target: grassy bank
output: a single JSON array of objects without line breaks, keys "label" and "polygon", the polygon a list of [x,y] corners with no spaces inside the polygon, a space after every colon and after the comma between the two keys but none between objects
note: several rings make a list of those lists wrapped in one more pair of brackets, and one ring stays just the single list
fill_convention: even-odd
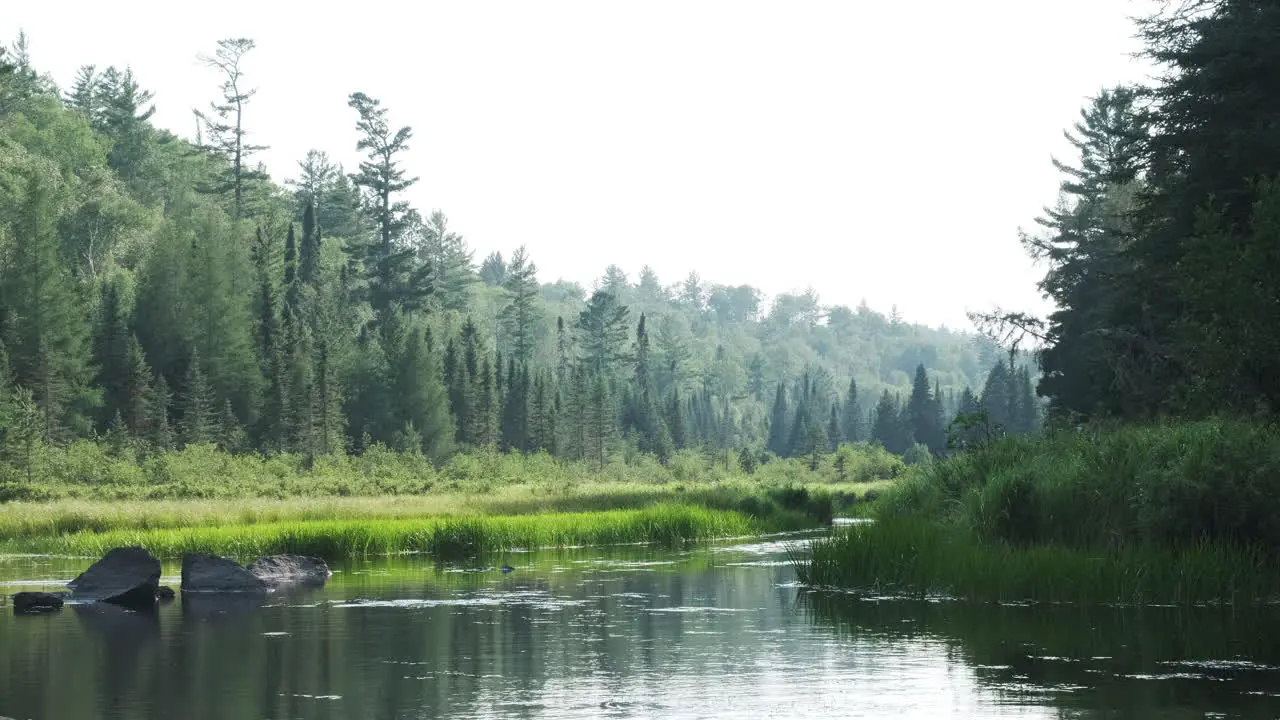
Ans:
[{"label": "grassy bank", "polygon": [[948,460],[914,470],[888,491],[874,509],[875,525],[853,528],[818,543],[798,563],[802,578],[810,584],[922,595],[935,593],[981,600],[1148,603],[1246,602],[1280,597],[1280,580],[1275,559],[1280,543],[1280,432],[1271,427],[1213,420],[1196,423],[1049,431],[1039,436],[1006,438]]},{"label": "grassy bank", "polygon": [[803,486],[803,494],[794,486],[769,487],[744,482],[647,484],[595,482],[569,488],[547,488],[537,484],[504,485],[487,493],[448,491],[419,495],[360,497],[302,497],[285,499],[263,498],[199,500],[64,500],[48,502],[15,502],[0,504],[0,543],[83,532],[106,532],[116,530],[143,530],[337,520],[385,521],[445,516],[520,515],[547,513],[574,513],[645,508],[673,503],[739,511],[764,521],[778,511],[798,511],[820,522],[824,504],[828,513],[847,510],[853,500],[871,490],[883,491],[889,484],[888,480],[875,483]]},{"label": "grassy bank", "polygon": [[649,542],[672,546],[719,537],[739,536],[806,525],[804,517],[794,514],[780,514],[767,521],[754,519],[740,513],[687,505],[666,504],[643,509],[513,516],[479,516],[402,519],[322,520],[147,530],[127,529],[25,538],[16,546],[28,551],[96,556],[115,546],[141,545],[160,557],[176,557],[185,552],[203,552],[243,558],[282,552],[310,554],[332,559],[361,554],[423,552],[449,558],[518,548],[555,547]]}]

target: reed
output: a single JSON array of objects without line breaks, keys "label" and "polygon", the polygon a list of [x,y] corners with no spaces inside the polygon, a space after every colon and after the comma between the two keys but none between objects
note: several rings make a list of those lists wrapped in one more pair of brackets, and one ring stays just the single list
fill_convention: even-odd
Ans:
[{"label": "reed", "polygon": [[935,596],[981,601],[1140,605],[1159,604],[1191,605],[1206,603],[1241,604],[1270,601],[1280,597],[1280,580],[1275,563],[1261,550],[1207,540],[1183,547],[1132,546],[1107,550],[1073,548],[1054,544],[1014,546],[1001,542],[978,542],[962,531],[923,518],[901,518],[852,527],[817,541],[793,559],[802,582],[814,586],[920,598]]},{"label": "reed", "polygon": [[306,520],[238,525],[148,529],[125,529],[30,537],[7,543],[9,549],[95,557],[115,546],[140,545],[160,557],[174,558],[190,551],[245,558],[275,553],[304,553],[334,559],[357,555],[422,552],[444,557],[459,557],[520,548],[637,543],[655,543],[672,547],[719,537],[741,536],[791,527],[804,520],[793,515],[780,515],[766,522],[735,512],[681,504],[665,504],[637,510],[507,516],[448,516],[410,519]]}]

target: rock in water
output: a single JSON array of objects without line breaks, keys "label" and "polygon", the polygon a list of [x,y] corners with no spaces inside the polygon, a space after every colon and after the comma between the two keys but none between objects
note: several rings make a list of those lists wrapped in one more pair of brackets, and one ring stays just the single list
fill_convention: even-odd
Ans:
[{"label": "rock in water", "polygon": [[324,584],[332,573],[324,560],[316,557],[285,554],[264,557],[247,566],[250,572],[265,583],[276,584]]},{"label": "rock in water", "polygon": [[263,582],[241,565],[225,558],[209,555],[187,553],[183,556],[181,588],[183,592],[211,592],[215,593],[236,592],[264,592],[266,588]]},{"label": "rock in water", "polygon": [[64,603],[61,593],[33,592],[20,592],[12,596],[13,607],[15,613],[38,613],[49,612],[61,609]]},{"label": "rock in water", "polygon": [[176,595],[175,591],[170,587],[166,586],[159,586],[157,590],[157,599],[163,601],[173,600]]},{"label": "rock in water", "polygon": [[130,605],[154,604],[162,565],[146,550],[137,546],[111,549],[103,558],[67,584],[72,589],[71,600],[82,602],[108,602]]}]

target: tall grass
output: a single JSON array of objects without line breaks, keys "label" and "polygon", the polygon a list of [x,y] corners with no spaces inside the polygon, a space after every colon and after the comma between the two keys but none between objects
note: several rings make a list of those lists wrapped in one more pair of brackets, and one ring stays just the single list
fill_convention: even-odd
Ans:
[{"label": "tall grass", "polygon": [[737,536],[793,527],[804,522],[794,515],[778,516],[769,521],[757,520],[739,513],[686,505],[669,504],[636,510],[508,516],[475,516],[408,519],[299,521],[241,525],[139,530],[129,529],[26,538],[19,545],[23,550],[61,554],[96,556],[115,546],[140,545],[160,557],[176,557],[187,552],[201,552],[243,558],[283,552],[310,554],[332,559],[355,555],[409,552],[423,552],[448,557],[523,548],[632,543],[658,543],[669,547],[719,537]]},{"label": "tall grass", "polygon": [[813,543],[797,565],[801,581],[812,586],[858,589],[870,592],[918,597],[941,596],[981,601],[1149,604],[1243,603],[1280,597],[1280,576],[1263,552],[1212,541],[1177,548],[1148,545],[1108,549],[1082,549],[1053,544],[1029,546],[977,542],[962,531],[926,519],[899,518],[868,525],[854,526]]},{"label": "tall grass", "polygon": [[815,545],[797,565],[804,581],[817,585],[871,588],[918,595],[936,593],[988,600],[1148,603],[1239,602],[1277,598],[1279,587],[1276,558],[1280,545],[1280,432],[1277,428],[1227,420],[1208,420],[1196,423],[1056,429],[1039,435],[1006,438],[947,460],[914,468],[875,505],[873,525],[854,528]]},{"label": "tall grass", "polygon": [[767,487],[740,481],[715,484],[685,484],[589,483],[578,487],[548,489],[536,484],[504,485],[487,493],[448,491],[419,495],[368,497],[306,497],[283,499],[264,498],[197,500],[64,500],[49,502],[13,502],[0,505],[0,541],[55,536],[85,531],[101,533],[116,530],[148,530],[227,525],[246,525],[325,520],[398,520],[450,515],[516,515],[632,509],[641,509],[661,504],[678,503],[724,510],[736,510],[763,520],[783,510],[807,514],[813,523],[823,522],[834,512],[845,511],[856,496],[870,489],[885,489],[887,482],[853,485]]}]

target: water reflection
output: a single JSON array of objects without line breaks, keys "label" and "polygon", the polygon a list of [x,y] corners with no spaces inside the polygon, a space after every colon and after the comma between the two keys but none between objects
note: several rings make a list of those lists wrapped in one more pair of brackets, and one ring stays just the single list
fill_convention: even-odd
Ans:
[{"label": "water reflection", "polygon": [[[1267,615],[1249,618],[1213,613],[1089,613],[1067,609],[1007,608],[861,600],[796,589],[782,541],[772,540],[678,553],[630,547],[611,551],[546,552],[453,566],[412,557],[340,565],[327,586],[253,596],[186,595],[150,614],[83,606],[40,618],[0,617],[0,716],[67,719],[100,718],[500,718],[882,717],[901,714],[937,717],[1110,717],[1113,709],[1123,716],[1202,717],[1205,712],[1277,713],[1276,672],[1266,660],[1277,652]],[[46,560],[37,565],[0,558],[0,581],[74,577],[84,560]],[[496,570],[505,560],[517,569],[508,575]],[[1190,662],[1235,658],[1235,665]]]}]

